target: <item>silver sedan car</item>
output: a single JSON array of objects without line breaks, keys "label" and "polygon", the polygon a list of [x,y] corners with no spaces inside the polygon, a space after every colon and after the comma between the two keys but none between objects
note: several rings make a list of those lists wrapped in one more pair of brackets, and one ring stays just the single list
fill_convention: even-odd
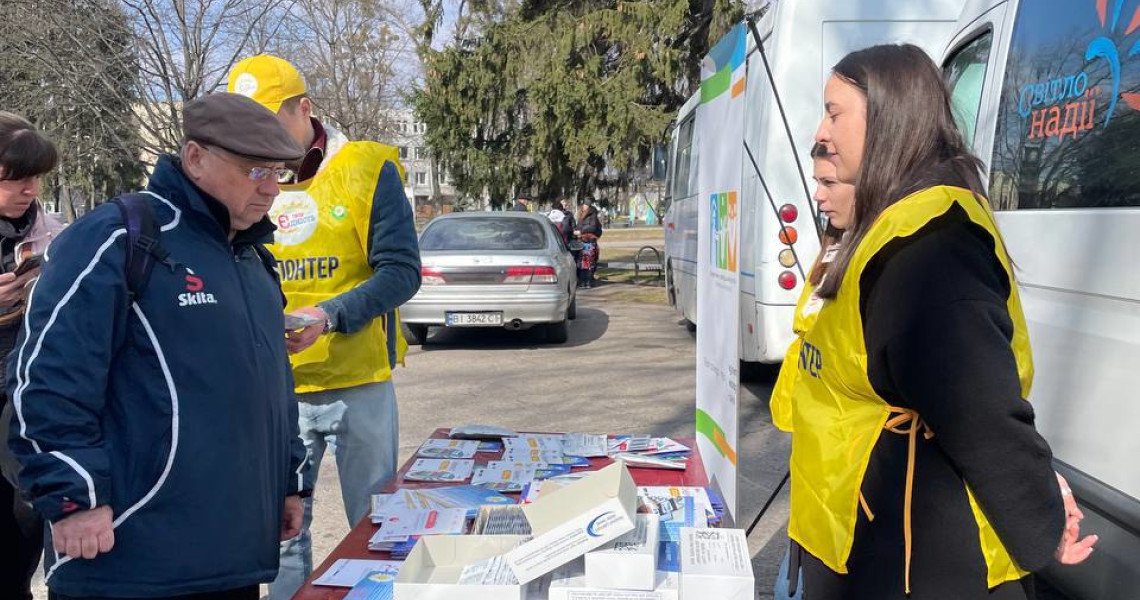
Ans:
[{"label": "silver sedan car", "polygon": [[542,326],[549,342],[564,343],[568,336],[568,322],[575,318],[576,306],[577,271],[571,252],[549,220],[544,215],[522,212],[472,212],[445,215],[435,218],[426,226],[419,239],[422,263],[422,284],[420,290],[400,311],[409,344],[423,344],[431,327],[485,327],[518,330]]}]

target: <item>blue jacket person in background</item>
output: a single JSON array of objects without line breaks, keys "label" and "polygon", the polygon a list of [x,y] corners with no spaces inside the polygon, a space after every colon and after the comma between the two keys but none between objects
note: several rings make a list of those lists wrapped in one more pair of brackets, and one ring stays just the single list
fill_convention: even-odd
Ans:
[{"label": "blue jacket person in background", "polygon": [[127,220],[116,205],[104,204],[63,232],[49,248],[40,278],[31,291],[20,339],[8,362],[7,388],[16,410],[9,442],[21,465],[20,482],[51,526],[46,563],[46,582],[54,599],[163,598],[186,595],[213,600],[258,599],[258,584],[275,579],[279,541],[297,535],[301,520],[303,447],[298,436],[297,409],[284,338],[283,300],[278,282],[259,245],[275,228],[266,218],[286,162],[304,154],[271,112],[241,95],[214,94],[189,103],[184,110],[185,139],[179,155],[161,157],[146,189],[163,251],[144,288],[132,294],[127,282]]}]

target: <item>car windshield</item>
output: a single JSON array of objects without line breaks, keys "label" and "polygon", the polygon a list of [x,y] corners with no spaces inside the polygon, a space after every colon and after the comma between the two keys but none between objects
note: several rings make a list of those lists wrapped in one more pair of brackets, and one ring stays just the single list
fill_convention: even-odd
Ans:
[{"label": "car windshield", "polygon": [[530,219],[510,218],[483,217],[478,218],[459,218],[443,219],[430,224],[420,239],[420,250],[452,251],[537,250],[546,248],[547,243],[545,234],[541,223]]}]

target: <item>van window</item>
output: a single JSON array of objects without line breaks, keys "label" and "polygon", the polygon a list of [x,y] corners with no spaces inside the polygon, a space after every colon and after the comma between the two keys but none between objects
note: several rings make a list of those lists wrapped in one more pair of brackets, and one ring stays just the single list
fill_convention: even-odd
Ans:
[{"label": "van window", "polygon": [[1136,142],[1140,135],[1140,94],[1133,93],[1140,87],[1140,55],[1130,56],[1136,49],[1129,35],[1137,23],[1131,11],[1103,10],[1105,3],[1064,0],[1022,0],[1019,4],[1001,96],[991,170],[990,193],[995,209],[1054,209],[1140,206],[1140,169],[1134,168],[1140,156]]},{"label": "van window", "polygon": [[690,115],[681,125],[675,157],[675,176],[673,181],[674,187],[673,200],[679,200],[690,196],[689,184],[692,153],[693,133],[696,119]]},{"label": "van window", "polygon": [[973,144],[975,133],[993,35],[992,32],[987,32],[965,45],[948,60],[944,68],[944,72],[951,95],[952,108],[956,124],[968,145]]}]

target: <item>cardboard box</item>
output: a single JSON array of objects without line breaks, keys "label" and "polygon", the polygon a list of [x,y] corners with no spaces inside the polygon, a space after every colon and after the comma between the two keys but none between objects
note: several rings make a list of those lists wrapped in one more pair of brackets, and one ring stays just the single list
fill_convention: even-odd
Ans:
[{"label": "cardboard box", "polygon": [[[578,560],[557,570],[549,586],[548,600],[679,600],[679,579],[677,574],[662,571],[654,572],[654,586],[648,591],[627,590],[599,588],[588,585],[582,560]],[[713,596],[705,597],[711,600]]]},{"label": "cardboard box", "polygon": [[619,461],[580,480],[540,498],[523,509],[532,529],[534,539],[507,554],[507,560],[520,582],[526,583],[538,578],[633,530],[637,504],[637,491],[635,483],[624,464]]},{"label": "cardboard box", "polygon": [[702,600],[713,598],[720,600],[753,600],[755,593],[755,584],[745,531],[737,529],[713,529],[681,528],[681,541],[680,600]]},{"label": "cardboard box", "polygon": [[587,586],[593,588],[653,591],[657,584],[656,578],[659,534],[660,527],[658,515],[638,514],[636,518],[636,528],[623,536],[585,555],[585,581]]},{"label": "cardboard box", "polygon": [[521,536],[425,536],[421,538],[408,556],[394,584],[396,600],[451,600],[457,598],[468,600],[527,600],[527,588],[526,584],[503,585],[468,585],[457,583],[465,567],[505,554],[527,538]]}]

